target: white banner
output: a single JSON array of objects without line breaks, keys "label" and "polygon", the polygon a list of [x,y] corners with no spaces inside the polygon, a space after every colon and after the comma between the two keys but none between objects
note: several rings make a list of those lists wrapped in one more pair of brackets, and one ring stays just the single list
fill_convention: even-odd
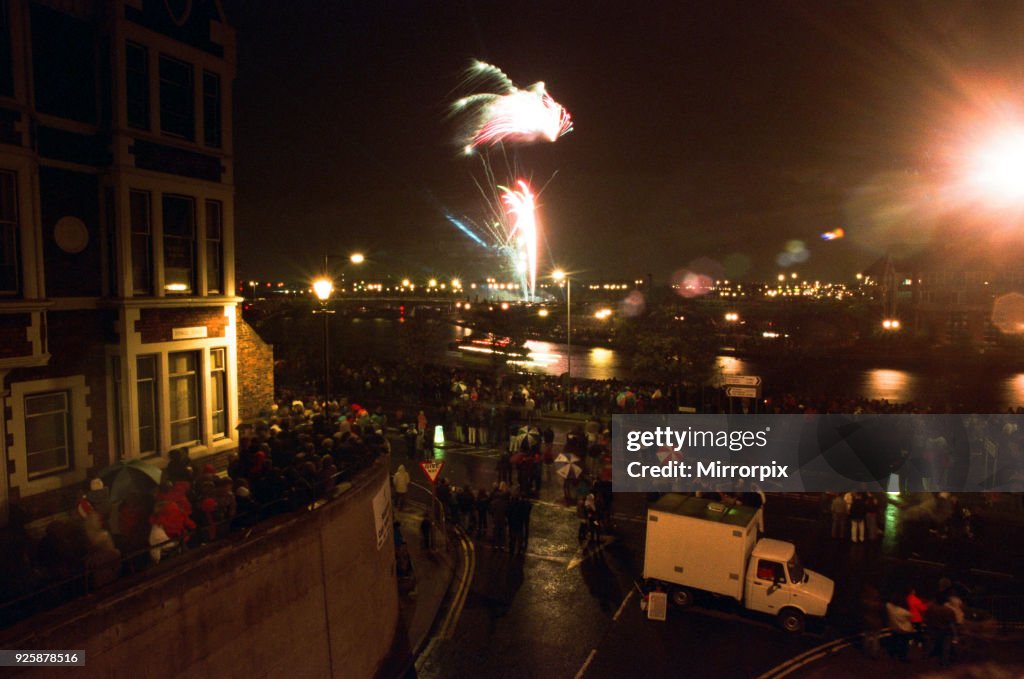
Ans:
[{"label": "white banner", "polygon": [[390,493],[390,485],[389,481],[385,481],[378,492],[374,497],[372,503],[372,507],[374,515],[378,550],[382,548],[391,535],[393,520],[392,507]]}]

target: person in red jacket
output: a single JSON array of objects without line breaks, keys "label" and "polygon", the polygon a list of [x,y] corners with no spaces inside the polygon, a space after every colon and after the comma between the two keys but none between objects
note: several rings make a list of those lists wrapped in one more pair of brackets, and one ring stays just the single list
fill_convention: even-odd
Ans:
[{"label": "person in red jacket", "polygon": [[928,609],[928,604],[917,595],[915,589],[911,587],[906,597],[907,608],[910,613],[910,620],[915,630],[915,640],[920,643],[922,639],[922,631],[924,620],[924,614]]}]

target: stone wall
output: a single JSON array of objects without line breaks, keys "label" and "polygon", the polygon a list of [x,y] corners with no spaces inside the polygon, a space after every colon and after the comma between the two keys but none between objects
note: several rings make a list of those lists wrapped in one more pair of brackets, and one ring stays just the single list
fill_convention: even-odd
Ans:
[{"label": "stone wall", "polygon": [[[0,634],[0,648],[85,649],[87,666],[55,671],[60,677],[212,677],[253,676],[301,678],[343,677],[356,679],[374,677],[390,647],[399,623],[393,540],[389,530],[379,550],[372,499],[388,482],[386,457],[359,476],[344,496],[314,511],[284,518],[269,526],[259,525],[253,533],[177,558],[95,594],[26,621]],[[36,669],[8,676],[40,676]]]},{"label": "stone wall", "polygon": [[265,342],[258,334],[242,317],[241,309],[239,307],[236,318],[236,327],[239,419],[244,421],[258,417],[262,411],[267,410],[274,400],[274,363],[273,346]]}]

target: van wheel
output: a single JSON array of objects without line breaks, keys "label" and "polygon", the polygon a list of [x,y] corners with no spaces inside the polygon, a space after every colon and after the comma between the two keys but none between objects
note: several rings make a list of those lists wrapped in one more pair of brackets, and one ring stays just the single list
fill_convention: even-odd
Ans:
[{"label": "van wheel", "polygon": [[672,596],[672,600],[675,605],[681,608],[685,608],[691,606],[694,602],[694,595],[691,590],[684,588],[678,588],[673,591]]},{"label": "van wheel", "polygon": [[785,608],[779,615],[779,622],[781,626],[786,632],[793,633],[801,633],[804,629],[805,623],[804,614],[794,608]]}]

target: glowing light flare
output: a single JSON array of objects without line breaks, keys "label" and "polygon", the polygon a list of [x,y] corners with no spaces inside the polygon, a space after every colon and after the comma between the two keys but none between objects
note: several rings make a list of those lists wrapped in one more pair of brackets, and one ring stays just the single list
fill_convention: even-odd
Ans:
[{"label": "glowing light flare", "polygon": [[528,285],[525,296],[528,300],[533,298],[536,287],[538,248],[538,228],[535,196],[527,182],[521,179],[516,182],[517,190],[502,187],[502,201],[506,208],[509,218],[513,220],[509,228],[509,236],[514,239],[520,249],[520,259],[525,265],[525,272]]},{"label": "glowing light flare", "polygon": [[822,240],[831,241],[841,239],[845,236],[845,230],[841,227],[822,233],[821,236]]},{"label": "glowing light flare", "polygon": [[328,278],[321,277],[313,281],[312,286],[314,293],[321,302],[325,301],[330,297],[334,290],[333,282]]},{"label": "glowing light flare", "polygon": [[966,185],[977,197],[992,201],[998,205],[1012,204],[1017,205],[1024,203],[1024,144],[1024,126],[1014,126],[997,130],[982,140],[966,157],[965,180]]}]

